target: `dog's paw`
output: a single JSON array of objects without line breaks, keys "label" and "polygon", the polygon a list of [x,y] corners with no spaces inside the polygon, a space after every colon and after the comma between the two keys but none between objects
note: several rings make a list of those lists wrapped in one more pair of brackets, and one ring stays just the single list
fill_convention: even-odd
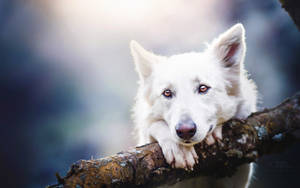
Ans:
[{"label": "dog's paw", "polygon": [[166,140],[159,143],[159,144],[161,147],[165,158],[168,164],[169,164],[174,168],[183,168],[187,170],[193,170],[193,166],[197,163],[198,163],[198,157],[195,151],[194,146],[184,146],[179,144],[172,140]]},{"label": "dog's paw", "polygon": [[217,139],[218,140],[222,140],[222,126],[217,126],[212,132],[211,134],[207,135],[206,139],[205,137],[205,142],[209,145],[211,145],[215,143]]}]

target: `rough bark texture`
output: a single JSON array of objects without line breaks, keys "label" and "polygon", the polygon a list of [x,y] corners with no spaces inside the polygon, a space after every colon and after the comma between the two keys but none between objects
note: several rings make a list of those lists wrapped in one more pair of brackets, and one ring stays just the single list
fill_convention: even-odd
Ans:
[{"label": "rough bark texture", "polygon": [[290,16],[293,20],[294,22],[297,26],[300,31],[300,1],[298,0],[279,0],[283,8],[288,12]]},{"label": "rough bark texture", "polygon": [[224,123],[223,130],[223,140],[210,146],[202,143],[195,146],[199,158],[199,162],[195,167],[193,171],[187,171],[180,169],[172,169],[165,161],[161,150],[158,144],[154,143],[142,146],[126,151],[124,151],[112,156],[100,159],[90,160],[82,160],[73,165],[67,175],[63,179],[57,175],[59,185],[55,185],[50,187],[56,187],[77,188],[82,187],[86,188],[103,187],[148,187],[166,184],[172,184],[182,180],[198,176],[207,176],[222,177],[232,175],[235,171],[236,167],[242,164],[252,162],[261,156],[265,154],[277,152],[285,148],[297,140],[296,129],[300,129],[300,93],[299,93],[285,101],[277,107],[252,114],[245,120],[240,120],[234,119]]}]

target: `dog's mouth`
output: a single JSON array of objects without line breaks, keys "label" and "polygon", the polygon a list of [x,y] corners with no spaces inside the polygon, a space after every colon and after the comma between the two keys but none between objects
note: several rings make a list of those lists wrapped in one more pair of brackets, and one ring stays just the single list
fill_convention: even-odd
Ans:
[{"label": "dog's mouth", "polygon": [[176,139],[179,144],[187,146],[192,146],[203,141],[205,141],[203,140],[207,137],[205,137],[201,139],[202,138],[198,139],[197,138],[185,139],[178,139],[178,136],[177,139]]},{"label": "dog's mouth", "polygon": [[182,145],[188,146],[192,146],[198,143],[192,140],[181,140],[178,142]]}]

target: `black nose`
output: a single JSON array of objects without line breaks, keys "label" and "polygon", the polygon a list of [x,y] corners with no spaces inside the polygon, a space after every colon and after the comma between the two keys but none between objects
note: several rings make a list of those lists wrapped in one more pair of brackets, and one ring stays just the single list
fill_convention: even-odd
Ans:
[{"label": "black nose", "polygon": [[177,135],[181,138],[185,140],[188,140],[194,136],[196,132],[196,124],[192,121],[183,121],[185,122],[181,122],[177,124],[175,128],[176,130]]}]

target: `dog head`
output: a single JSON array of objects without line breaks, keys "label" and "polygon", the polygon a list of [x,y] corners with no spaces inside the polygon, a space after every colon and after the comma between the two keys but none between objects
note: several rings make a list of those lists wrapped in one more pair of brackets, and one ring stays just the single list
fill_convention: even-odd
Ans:
[{"label": "dog head", "polygon": [[200,142],[219,124],[233,117],[238,107],[240,91],[240,77],[244,72],[243,63],[245,52],[245,44],[244,29],[241,24],[237,24],[231,28],[212,41],[212,42],[204,52],[198,53],[194,52],[166,57],[156,55],[146,50],[133,40],[130,45],[136,68],[140,78],[140,87],[141,97],[143,97],[151,109],[148,115],[148,121],[164,121],[167,125],[174,139],[179,143],[185,145],[192,145]]}]

